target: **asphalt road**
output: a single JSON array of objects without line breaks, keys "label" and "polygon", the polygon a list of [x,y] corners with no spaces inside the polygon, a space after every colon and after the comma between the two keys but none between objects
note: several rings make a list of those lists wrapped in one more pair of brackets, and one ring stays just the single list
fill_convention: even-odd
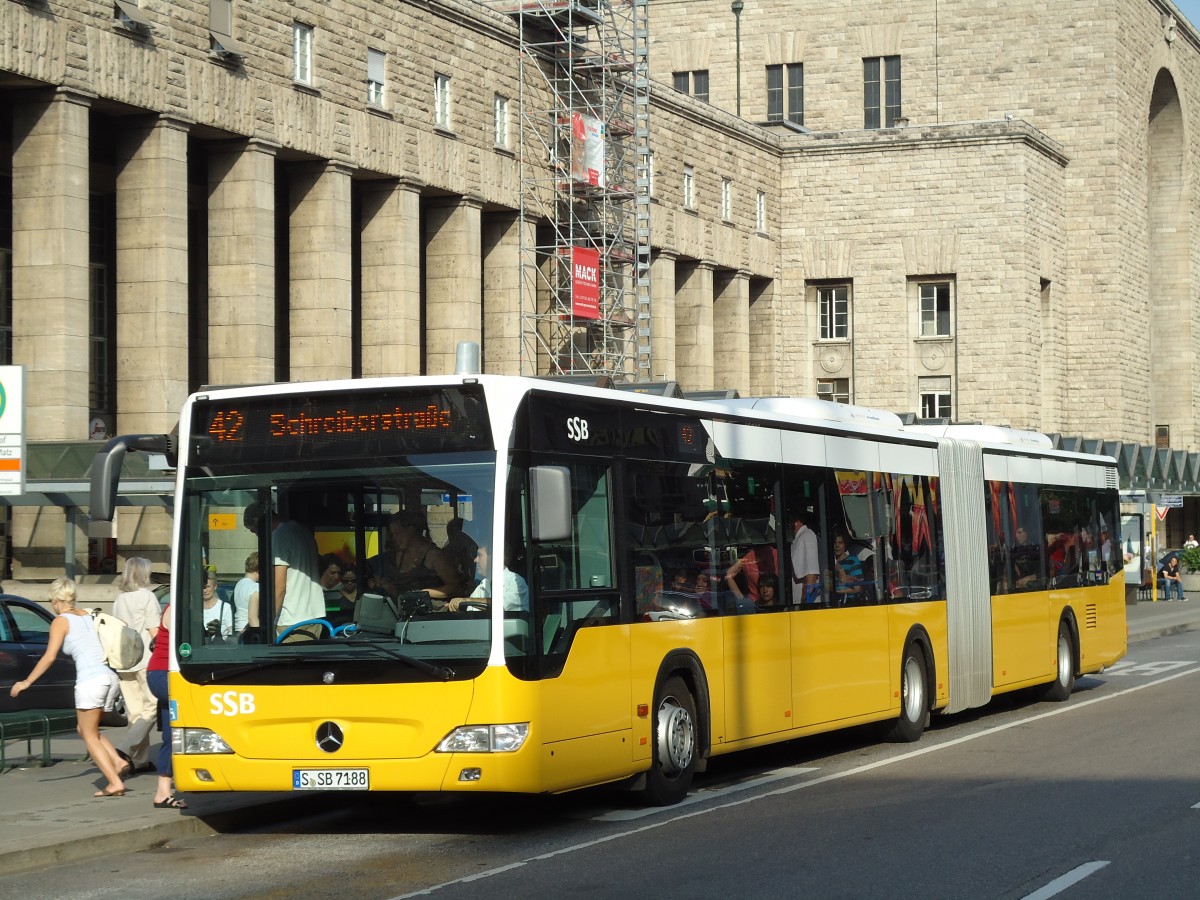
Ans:
[{"label": "asphalt road", "polygon": [[343,810],[307,821],[283,822],[256,832],[188,838],[151,850],[0,879],[0,898],[90,898],[405,897],[686,897],[1089,898],[1196,898],[1200,883],[1200,742],[1200,631],[1134,644],[1129,658],[1102,676],[1083,679],[1065,705],[1002,697],[984,711],[943,718],[915,745],[879,744],[865,728],[716,760],[686,804],[663,810],[639,809],[623,794],[599,790],[548,798],[381,795],[347,799]]}]

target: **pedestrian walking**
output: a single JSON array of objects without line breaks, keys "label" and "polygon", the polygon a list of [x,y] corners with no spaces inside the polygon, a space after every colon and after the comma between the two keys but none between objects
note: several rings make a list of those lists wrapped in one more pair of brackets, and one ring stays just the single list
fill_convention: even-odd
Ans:
[{"label": "pedestrian walking", "polygon": [[158,600],[150,588],[151,564],[147,558],[131,557],[126,559],[119,585],[120,591],[113,605],[113,614],[143,636],[143,653],[141,659],[131,668],[117,671],[129,727],[122,742],[117,745],[117,752],[125,762],[130,774],[151,771],[155,766],[148,761],[150,734],[154,726],[157,703],[148,686],[146,669],[151,653],[150,647],[158,630],[161,610]]},{"label": "pedestrian walking", "polygon": [[91,757],[106,779],[106,786],[94,794],[97,798],[121,797],[127,792],[121,776],[122,760],[109,739],[100,732],[100,720],[103,710],[112,708],[119,692],[118,676],[105,664],[103,651],[92,616],[87,611],[76,608],[76,590],[74,580],[59,577],[50,585],[49,601],[56,616],[51,625],[46,649],[28,677],[12,686],[9,694],[15,698],[43,675],[57,657],[61,648],[74,661],[76,672],[74,693],[79,733]]}]

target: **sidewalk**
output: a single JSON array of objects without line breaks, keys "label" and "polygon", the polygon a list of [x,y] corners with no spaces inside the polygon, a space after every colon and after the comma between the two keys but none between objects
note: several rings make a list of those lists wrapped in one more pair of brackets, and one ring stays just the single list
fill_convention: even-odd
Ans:
[{"label": "sidewalk", "polygon": [[[97,799],[91,796],[103,781],[97,769],[87,760],[81,739],[73,736],[53,739],[52,746],[55,763],[49,767],[14,768],[0,773],[0,872],[10,873],[98,856],[111,851],[127,852],[147,849],[170,839],[197,834],[210,834],[309,815],[321,810],[329,795],[277,793],[185,795],[190,809],[183,811],[155,809],[152,804],[156,776],[152,772],[127,779],[129,793],[123,798]],[[1126,608],[1130,644],[1200,627],[1200,595],[1193,595],[1188,602],[1143,602]],[[20,741],[9,743],[10,760],[24,750]],[[119,742],[122,732],[114,728],[108,735]],[[41,747],[35,743],[35,756]]]}]

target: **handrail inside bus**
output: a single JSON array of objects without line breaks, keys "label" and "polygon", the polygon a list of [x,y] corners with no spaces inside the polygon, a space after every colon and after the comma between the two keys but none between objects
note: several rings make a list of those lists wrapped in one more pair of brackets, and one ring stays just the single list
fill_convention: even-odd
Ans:
[{"label": "handrail inside bus", "polygon": [[91,467],[89,517],[92,523],[112,523],[115,511],[118,485],[126,452],[131,449],[149,453],[162,453],[172,460],[175,455],[174,435],[168,434],[133,434],[117,436],[109,440],[97,454]]}]

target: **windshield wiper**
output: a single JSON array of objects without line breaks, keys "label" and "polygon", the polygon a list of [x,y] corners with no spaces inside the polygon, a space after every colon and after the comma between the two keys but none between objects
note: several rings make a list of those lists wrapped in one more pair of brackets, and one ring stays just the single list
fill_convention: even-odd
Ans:
[{"label": "windshield wiper", "polygon": [[209,677],[198,682],[200,684],[210,684],[220,679],[232,678],[250,672],[277,665],[289,665],[295,663],[317,661],[322,658],[313,656],[290,656],[279,656],[222,669],[220,671],[212,670]]},{"label": "windshield wiper", "polygon": [[400,652],[390,647],[385,641],[354,639],[351,645],[364,645],[369,646],[420,671],[424,672],[442,681],[448,681],[456,676],[454,670],[447,667],[434,665],[425,661]]}]

